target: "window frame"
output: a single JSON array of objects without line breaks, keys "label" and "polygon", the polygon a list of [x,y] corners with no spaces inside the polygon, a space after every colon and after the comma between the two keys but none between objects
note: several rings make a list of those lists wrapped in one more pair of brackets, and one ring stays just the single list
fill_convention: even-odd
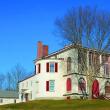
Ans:
[{"label": "window frame", "polygon": [[[48,72],[53,73],[57,73],[58,71],[58,62],[47,62],[46,65],[46,70],[47,74]],[[53,66],[50,65],[54,64],[53,65]]]},{"label": "window frame", "polygon": [[67,72],[70,72],[72,69],[72,63],[71,65],[72,61],[71,57],[68,57],[67,60]]},{"label": "window frame", "polygon": [[[55,80],[51,80],[47,80],[49,81],[46,81],[46,92],[55,92]],[[51,85],[52,83],[52,81],[54,82],[53,85]],[[50,88],[54,87],[53,88],[53,89]]]}]

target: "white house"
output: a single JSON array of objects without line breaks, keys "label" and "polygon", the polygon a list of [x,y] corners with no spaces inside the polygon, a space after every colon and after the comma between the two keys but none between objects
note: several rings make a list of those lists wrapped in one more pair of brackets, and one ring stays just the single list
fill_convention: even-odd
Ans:
[{"label": "white house", "polygon": [[[73,45],[70,45],[63,48],[51,54],[48,54],[48,47],[47,45],[43,45],[42,42],[38,42],[38,44],[37,59],[34,61],[35,65],[35,73],[34,75],[23,80],[19,82],[19,97],[20,101],[25,101],[38,99],[64,99],[69,98],[67,99],[74,98],[81,98],[85,95],[87,97],[89,93],[89,88],[87,82],[87,78],[85,74],[79,71],[80,64],[79,53],[77,46]],[[109,69],[110,63],[109,65],[110,57],[109,59],[110,54],[106,53],[104,53],[103,57],[102,55],[98,56],[95,60],[93,58],[93,51],[94,50],[85,48],[87,57],[86,56],[87,65],[89,66],[93,60],[97,62],[97,60],[100,64],[103,61],[107,62],[106,65],[102,66],[101,65],[100,72],[101,74],[94,79],[92,86],[92,94],[93,98],[97,97],[102,94],[107,95],[105,96],[109,97],[110,91],[110,85],[109,81],[110,81],[109,73]],[[98,57],[98,61],[97,59]],[[81,88],[80,86],[81,84]]]},{"label": "white house", "polygon": [[18,103],[19,101],[19,95],[17,91],[10,91],[0,90],[0,105],[9,104],[14,103]]}]

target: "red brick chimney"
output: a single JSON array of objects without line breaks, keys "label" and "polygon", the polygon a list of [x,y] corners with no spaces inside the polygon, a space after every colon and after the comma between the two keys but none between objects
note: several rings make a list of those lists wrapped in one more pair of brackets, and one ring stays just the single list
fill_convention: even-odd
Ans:
[{"label": "red brick chimney", "polygon": [[48,46],[47,45],[43,45],[43,56],[47,56],[48,54]]},{"label": "red brick chimney", "polygon": [[42,57],[43,55],[43,45],[41,41],[39,41],[37,45],[38,46],[37,51],[37,57],[38,59]]},{"label": "red brick chimney", "polygon": [[37,54],[37,59],[41,58],[48,55],[48,46],[47,45],[43,45],[43,44],[40,40],[37,45],[38,45]]}]

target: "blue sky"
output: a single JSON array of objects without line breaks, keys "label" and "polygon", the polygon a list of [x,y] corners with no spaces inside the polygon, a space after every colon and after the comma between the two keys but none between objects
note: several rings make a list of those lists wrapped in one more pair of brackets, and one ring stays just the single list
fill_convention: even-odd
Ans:
[{"label": "blue sky", "polygon": [[5,73],[9,71],[13,66],[19,63],[20,64],[29,72],[33,71],[34,70],[34,66],[33,61],[36,57],[37,45],[37,41],[41,41],[45,44],[49,45],[49,52],[52,52],[62,47],[61,43],[61,39],[60,39],[53,34],[53,33],[55,29],[54,22],[56,18],[57,17],[61,17],[65,14],[67,10],[73,7],[84,6],[88,5],[89,6],[96,6],[101,9],[108,10],[110,10],[109,5],[110,5],[110,1],[108,0],[0,0],[0,73]]}]

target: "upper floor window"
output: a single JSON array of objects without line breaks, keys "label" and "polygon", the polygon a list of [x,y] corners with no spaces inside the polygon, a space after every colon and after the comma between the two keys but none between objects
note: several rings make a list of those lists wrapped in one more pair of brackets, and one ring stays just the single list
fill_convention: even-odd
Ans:
[{"label": "upper floor window", "polygon": [[68,57],[67,60],[67,72],[71,71],[71,57]]},{"label": "upper floor window", "polygon": [[28,82],[26,82],[26,87],[28,87]]},{"label": "upper floor window", "polygon": [[24,88],[24,83],[22,83],[22,88]]},{"label": "upper floor window", "polygon": [[89,52],[89,65],[98,64],[100,64],[99,54],[97,53]]},{"label": "upper floor window", "polygon": [[89,65],[92,65],[93,57],[93,53],[91,52],[89,52]]},{"label": "upper floor window", "polygon": [[104,74],[107,76],[109,76],[109,66],[106,62],[106,64],[104,64]]},{"label": "upper floor window", "polygon": [[55,65],[53,64],[55,63],[50,63],[50,72],[54,72]]},{"label": "upper floor window", "polygon": [[48,62],[46,65],[46,72],[58,72],[58,63],[54,62]]},{"label": "upper floor window", "polygon": [[108,56],[106,55],[102,55],[102,64],[106,63],[108,60]]},{"label": "upper floor window", "polygon": [[32,85],[32,80],[31,82],[31,87]]}]

